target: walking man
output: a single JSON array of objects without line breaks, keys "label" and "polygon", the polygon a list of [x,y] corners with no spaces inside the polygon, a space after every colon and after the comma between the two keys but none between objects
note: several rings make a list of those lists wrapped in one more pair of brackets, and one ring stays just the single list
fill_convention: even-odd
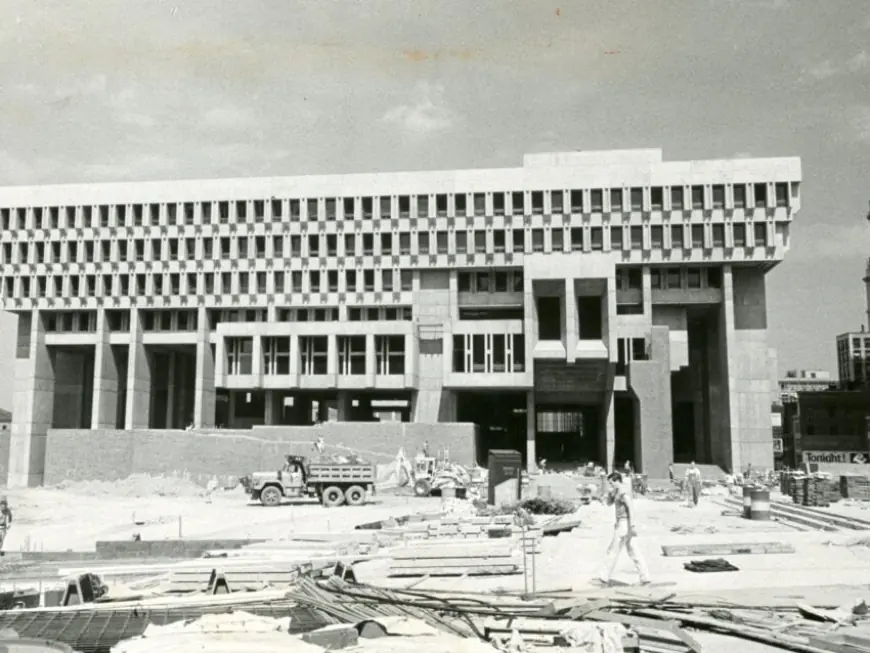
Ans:
[{"label": "walking man", "polygon": [[637,547],[633,504],[622,486],[623,478],[619,472],[612,472],[607,478],[610,486],[610,490],[607,496],[607,504],[615,506],[615,523],[611,541],[608,551],[608,555],[599,578],[603,585],[609,586],[615,568],[624,547],[637,570],[640,577],[641,585],[646,585],[650,583],[648,570],[641,554]]},{"label": "walking man", "polygon": [[6,497],[0,498],[0,555],[5,555],[2,549],[5,538],[13,518],[11,510],[10,511]]},{"label": "walking man", "polygon": [[698,505],[702,485],[701,478],[701,474],[700,470],[693,461],[686,471],[685,478],[688,489],[689,497],[689,503],[690,507]]}]

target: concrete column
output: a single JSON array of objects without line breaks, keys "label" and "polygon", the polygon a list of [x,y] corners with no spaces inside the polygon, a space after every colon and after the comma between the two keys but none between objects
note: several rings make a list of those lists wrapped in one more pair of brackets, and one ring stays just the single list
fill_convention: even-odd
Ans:
[{"label": "concrete column", "polygon": [[290,362],[289,366],[290,384],[293,387],[298,387],[301,363],[301,345],[299,335],[290,335]]},{"label": "concrete column", "polygon": [[45,330],[38,312],[19,313],[13,403],[13,412],[10,434],[7,484],[10,488],[33,487],[43,484],[47,431],[51,427],[54,399],[54,375],[50,352],[45,343]]},{"label": "concrete column", "polygon": [[222,359],[222,345],[217,346],[217,356],[213,353],[210,342],[210,331],[205,307],[200,307],[198,313],[194,399],[194,428],[215,428],[215,412],[216,396],[215,389],[218,364],[215,358]]},{"label": "concrete column", "polygon": [[604,458],[603,464],[609,472],[614,470],[615,448],[614,398],[612,375],[608,375],[608,386],[605,392],[605,398],[601,407],[600,442],[601,442],[600,451]]},{"label": "concrete column", "polygon": [[255,380],[254,382],[256,387],[261,387],[264,367],[263,354],[263,347],[262,336],[258,335],[253,335],[252,358],[252,374]]},{"label": "concrete column", "polygon": [[97,342],[95,348],[93,398],[92,396],[91,429],[116,429],[117,423],[119,382],[118,370],[109,340],[109,331],[105,310],[99,310],[97,320]]},{"label": "concrete column", "polygon": [[338,421],[352,421],[353,415],[353,401],[352,394],[347,391],[339,391],[337,402]]},{"label": "concrete column", "polygon": [[177,388],[176,379],[178,371],[178,363],[176,351],[171,351],[168,356],[167,369],[167,389],[166,412],[165,424],[167,429],[171,429],[175,428],[175,417],[177,412],[176,401],[176,394]]},{"label": "concrete column", "polygon": [[338,374],[338,354],[337,335],[332,334],[328,336],[327,374],[334,377]]},{"label": "concrete column", "polygon": [[528,390],[526,398],[526,413],[527,417],[526,422],[527,433],[526,444],[526,460],[527,470],[530,474],[535,473],[537,469],[536,460],[536,426],[535,395],[534,390]]},{"label": "concrete column", "polygon": [[317,408],[317,421],[320,423],[327,422],[329,417],[329,410],[328,403],[322,399],[318,399]]},{"label": "concrete column", "polygon": [[533,282],[531,278],[529,278],[528,271],[524,270],[524,332],[526,352],[526,364],[525,368],[530,375],[534,370],[534,350],[538,340],[538,325],[537,308],[534,295]]},{"label": "concrete column", "polygon": [[276,424],[276,415],[275,404],[277,399],[275,391],[271,390],[265,390],[264,395],[264,425],[269,426]]},{"label": "concrete column", "polygon": [[128,362],[127,397],[125,429],[147,429],[149,425],[151,397],[151,364],[150,357],[143,342],[142,326],[138,309],[132,309],[130,319],[130,340]]},{"label": "concrete column", "polygon": [[646,319],[651,320],[652,318],[651,289],[651,279],[650,266],[646,265],[642,269],[642,292],[643,312]]},{"label": "concrete column", "polygon": [[239,390],[230,390],[228,393],[228,424],[229,428],[235,428],[236,410],[236,405],[238,400]]},{"label": "concrete column", "polygon": [[376,359],[375,340],[375,336],[372,334],[366,334],[366,341],[365,367],[366,377],[366,386],[372,389],[375,385],[376,367],[377,363]]},{"label": "concrete column", "polygon": [[577,345],[579,336],[577,302],[574,280],[568,277],[565,281],[564,308],[565,312],[564,320],[565,330],[564,342],[566,350],[566,359],[567,363],[572,364],[575,362]]}]

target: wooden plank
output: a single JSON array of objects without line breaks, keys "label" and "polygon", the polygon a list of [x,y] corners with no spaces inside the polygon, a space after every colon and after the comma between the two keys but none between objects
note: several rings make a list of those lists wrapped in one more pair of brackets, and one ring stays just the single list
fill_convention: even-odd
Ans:
[{"label": "wooden plank", "polygon": [[413,576],[430,576],[434,577],[453,576],[501,575],[505,575],[519,573],[520,570],[518,565],[502,565],[498,566],[466,567],[447,568],[437,567],[414,569],[396,569],[390,568],[388,576],[392,577]]},{"label": "wooden plank", "polygon": [[425,558],[423,559],[394,559],[390,566],[392,568],[415,568],[436,566],[451,567],[474,566],[509,564],[522,564],[522,558],[511,556],[473,557],[467,556],[463,558],[455,558],[442,560]]},{"label": "wooden plank", "polygon": [[786,554],[795,553],[795,549],[791,544],[778,542],[770,542],[766,543],[736,543],[677,545],[662,545],[662,552],[667,557],[676,557],[722,555],[774,554]]}]

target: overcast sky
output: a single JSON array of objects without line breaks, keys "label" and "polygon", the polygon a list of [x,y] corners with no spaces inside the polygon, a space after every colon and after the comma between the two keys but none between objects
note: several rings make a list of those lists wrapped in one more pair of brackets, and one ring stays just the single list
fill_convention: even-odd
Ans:
[{"label": "overcast sky", "polygon": [[[770,344],[779,351],[780,368],[826,368],[836,372],[834,334],[858,328],[865,319],[862,277],[870,243],[866,220],[870,185],[870,4],[865,0],[593,0],[281,1],[4,0],[0,36],[0,185],[518,166],[529,151],[662,147],[666,159],[798,155],[804,162],[803,208],[795,220],[791,253],[768,277]],[[0,397],[0,406],[9,406],[12,397]],[[15,333],[7,330],[7,353]]]}]

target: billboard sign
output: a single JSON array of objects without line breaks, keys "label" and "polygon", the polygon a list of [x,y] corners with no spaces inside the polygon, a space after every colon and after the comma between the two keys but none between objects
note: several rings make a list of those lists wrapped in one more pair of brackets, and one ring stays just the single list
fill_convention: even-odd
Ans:
[{"label": "billboard sign", "polygon": [[865,452],[821,451],[802,451],[802,458],[804,463],[815,464],[870,464],[870,456]]}]

